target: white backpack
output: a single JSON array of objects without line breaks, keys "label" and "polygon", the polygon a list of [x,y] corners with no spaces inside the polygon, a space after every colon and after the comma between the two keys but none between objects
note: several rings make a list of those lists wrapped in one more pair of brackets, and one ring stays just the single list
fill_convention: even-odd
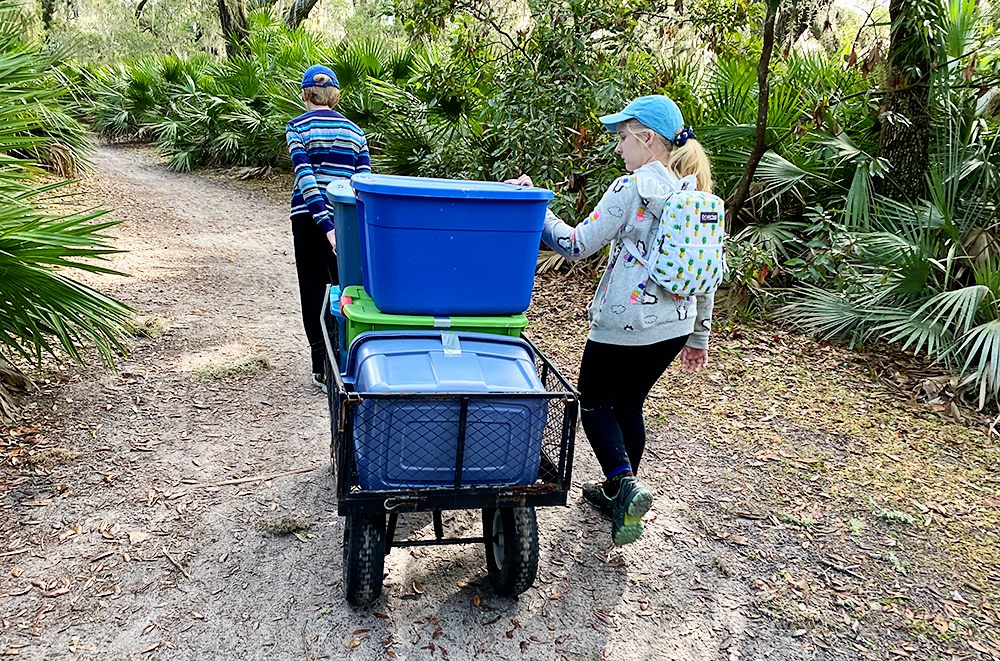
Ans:
[{"label": "white backpack", "polygon": [[683,297],[714,293],[718,288],[727,269],[724,248],[724,201],[717,196],[695,190],[697,183],[695,175],[688,175],[677,182],[675,189],[666,200],[648,256],[643,255],[632,239],[625,238],[622,243],[636,261],[647,269],[649,279],[674,295]]}]

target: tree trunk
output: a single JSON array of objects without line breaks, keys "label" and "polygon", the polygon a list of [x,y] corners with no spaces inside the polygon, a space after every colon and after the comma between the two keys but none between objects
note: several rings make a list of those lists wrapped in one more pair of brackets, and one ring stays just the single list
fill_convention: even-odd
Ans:
[{"label": "tree trunk", "polygon": [[310,12],[319,0],[294,0],[285,17],[285,25],[291,29],[296,29],[303,21],[307,19]]},{"label": "tree trunk", "polygon": [[767,150],[766,134],[769,105],[769,65],[773,51],[775,18],[777,12],[778,0],[768,0],[768,8],[763,32],[762,51],[757,69],[758,77],[758,112],[755,136],[755,143],[738,187],[732,198],[728,203],[726,213],[728,224],[727,231],[732,232],[733,224],[738,221],[739,214],[748,196],[751,182],[761,159]]},{"label": "tree trunk", "polygon": [[218,0],[218,4],[221,27],[225,38],[227,57],[232,58],[242,49],[246,42],[248,31],[248,25],[245,0]]},{"label": "tree trunk", "polygon": [[44,30],[47,34],[51,28],[53,20],[55,8],[55,0],[41,0],[41,17]]},{"label": "tree trunk", "polygon": [[928,76],[931,69],[931,55],[917,30],[923,16],[911,16],[906,12],[913,12],[912,3],[905,0],[890,0],[890,17],[892,22],[884,110],[892,114],[882,120],[878,156],[885,159],[889,166],[888,181],[880,181],[878,187],[881,192],[897,199],[916,199],[923,196],[927,190],[926,177],[929,167],[930,117]]}]

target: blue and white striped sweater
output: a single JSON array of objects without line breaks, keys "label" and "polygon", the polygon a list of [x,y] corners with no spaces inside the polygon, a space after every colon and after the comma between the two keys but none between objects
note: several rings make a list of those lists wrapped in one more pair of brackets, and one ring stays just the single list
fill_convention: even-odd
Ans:
[{"label": "blue and white striped sweater", "polygon": [[286,139],[295,175],[295,182],[291,204],[291,216],[309,213],[325,233],[333,229],[333,223],[328,212],[325,195],[326,187],[334,178],[350,178],[355,172],[371,172],[367,142],[363,132],[352,122],[336,111],[323,109],[308,112],[290,121],[286,126]]}]

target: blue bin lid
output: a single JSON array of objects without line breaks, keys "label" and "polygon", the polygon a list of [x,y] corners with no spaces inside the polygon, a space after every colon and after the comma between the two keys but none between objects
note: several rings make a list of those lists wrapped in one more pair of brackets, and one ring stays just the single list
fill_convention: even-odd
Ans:
[{"label": "blue bin lid", "polygon": [[359,335],[350,347],[346,372],[353,378],[358,392],[389,393],[416,392],[427,393],[546,392],[535,370],[533,354],[528,344],[519,338],[479,333],[455,333],[427,331],[370,331]]},{"label": "blue bin lid", "polygon": [[327,198],[332,202],[343,204],[356,205],[355,193],[350,180],[338,178],[330,182],[327,187]]},{"label": "blue bin lid", "polygon": [[352,176],[351,181],[355,190],[370,193],[417,197],[479,199],[519,201],[546,201],[554,198],[554,193],[546,189],[508,184],[500,182],[443,179],[360,173]]}]

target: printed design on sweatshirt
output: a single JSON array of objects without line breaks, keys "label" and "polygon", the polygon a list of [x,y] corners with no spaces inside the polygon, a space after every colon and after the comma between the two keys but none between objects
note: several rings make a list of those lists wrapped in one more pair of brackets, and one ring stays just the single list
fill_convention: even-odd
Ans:
[{"label": "printed design on sweatshirt", "polygon": [[623,328],[624,331],[634,331],[634,329],[632,325],[625,325]]},{"label": "printed design on sweatshirt", "polygon": [[620,207],[616,206],[612,206],[607,210],[610,215],[615,218],[622,218],[624,215],[624,210]]},{"label": "printed design on sweatshirt", "polygon": [[576,239],[576,232],[574,229],[570,237],[561,237],[557,238],[557,244],[566,251],[572,250],[574,257],[579,256],[581,252],[580,248],[577,244]]},{"label": "printed design on sweatshirt", "polygon": [[639,206],[637,210],[636,219],[637,222],[640,223],[644,222],[645,210],[644,206]]},{"label": "printed design on sweatshirt", "polygon": [[656,296],[646,289],[647,282],[642,282],[632,292],[630,296],[630,302],[633,306],[640,301],[643,305],[655,305],[658,300]]},{"label": "printed design on sweatshirt", "polygon": [[617,315],[622,315],[627,310],[626,306],[622,305],[614,305],[610,308],[612,312]]},{"label": "printed design on sweatshirt", "polygon": [[635,180],[635,175],[626,175],[616,180],[612,188],[612,192],[618,193],[622,191],[629,183]]},{"label": "printed design on sweatshirt", "polygon": [[602,214],[600,209],[595,209],[593,213],[587,218],[583,221],[582,225],[586,225],[592,222],[596,221],[600,218]]},{"label": "printed design on sweatshirt", "polygon": [[635,305],[641,298],[643,294],[645,289],[646,283],[640,283],[632,292],[630,296],[630,304]]},{"label": "printed design on sweatshirt", "polygon": [[611,271],[616,263],[623,249],[623,245],[619,240],[615,245],[607,264],[606,271]]},{"label": "printed design on sweatshirt", "polygon": [[710,331],[711,329],[711,319],[704,319],[700,322],[702,327],[705,331]]},{"label": "printed design on sweatshirt", "polygon": [[[627,268],[633,268],[637,262],[636,257],[630,253],[625,256],[624,267]],[[645,254],[646,248],[643,240],[636,243],[638,250],[641,254]]]},{"label": "printed design on sweatshirt", "polygon": [[656,322],[658,318],[657,315],[648,315],[643,318],[644,323],[648,325],[652,325]]},{"label": "printed design on sweatshirt", "polygon": [[674,296],[672,298],[678,314],[678,319],[682,321],[688,319],[690,299],[686,297]]}]

